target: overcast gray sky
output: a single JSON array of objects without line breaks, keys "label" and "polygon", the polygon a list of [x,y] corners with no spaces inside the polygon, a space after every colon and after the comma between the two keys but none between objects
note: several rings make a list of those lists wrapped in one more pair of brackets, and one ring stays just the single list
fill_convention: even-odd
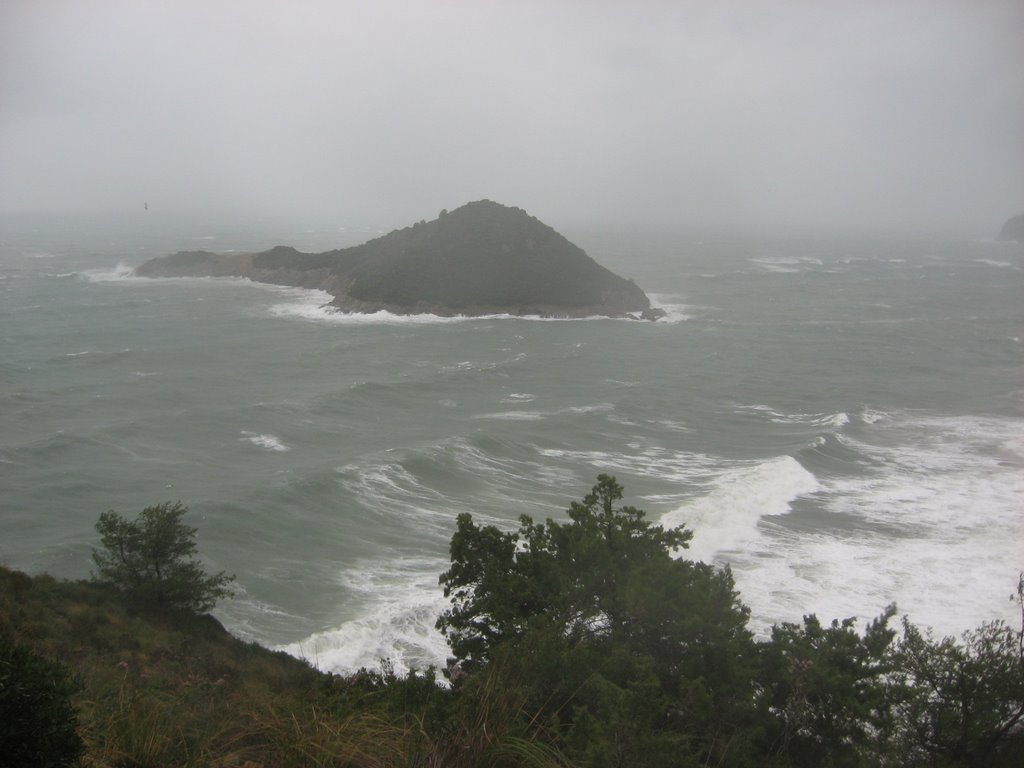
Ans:
[{"label": "overcast gray sky", "polygon": [[1024,2],[1020,0],[911,0],[828,2],[628,2],[517,1],[293,2],[0,0],[0,211],[137,212],[147,200],[151,210],[211,216],[279,217],[283,220],[370,222],[398,226],[483,197],[523,208],[550,223],[696,227],[936,230],[986,238],[1024,206]]}]

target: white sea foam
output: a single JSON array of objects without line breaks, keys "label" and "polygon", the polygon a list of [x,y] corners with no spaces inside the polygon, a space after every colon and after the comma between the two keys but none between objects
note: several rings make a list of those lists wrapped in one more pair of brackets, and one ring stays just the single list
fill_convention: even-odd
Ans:
[{"label": "white sea foam", "polygon": [[794,267],[800,265],[800,259],[793,257],[761,257],[759,258],[751,258],[750,262],[767,268],[790,267]]},{"label": "white sea foam", "polygon": [[614,386],[618,388],[630,388],[638,386],[640,382],[636,380],[628,381],[624,381],[612,379],[605,379],[605,381]]},{"label": "white sea foam", "polygon": [[752,264],[764,271],[780,273],[796,273],[801,271],[800,266],[800,262],[798,259],[785,257],[779,257],[775,258],[758,258],[750,259]]},{"label": "white sea foam", "polygon": [[373,313],[346,313],[329,306],[332,296],[322,291],[310,291],[310,295],[299,300],[276,304],[270,307],[269,311],[272,316],[341,325],[421,325],[463,322],[471,318],[461,316],[455,317],[445,317],[429,314],[400,315],[381,310]]},{"label": "white sea foam", "polygon": [[816,477],[790,456],[781,456],[770,460],[728,470],[711,481],[705,494],[662,516],[661,523],[668,526],[687,525],[695,534],[687,556],[709,562],[727,555],[756,546],[753,542],[762,536],[757,526],[764,516],[787,514],[793,501],[799,497],[814,493],[821,487]]},{"label": "white sea foam", "polygon": [[549,411],[534,411],[514,410],[479,414],[474,417],[480,419],[488,419],[512,421],[540,421],[553,416],[568,414],[606,413],[612,411],[614,407],[610,402],[584,406],[569,406]]},{"label": "white sea foam", "polygon": [[260,434],[243,431],[241,439],[249,442],[258,447],[268,450],[282,452],[291,450],[291,448],[274,435],[268,434]]},{"label": "white sea foam", "polygon": [[674,432],[678,432],[689,433],[693,432],[693,428],[681,421],[668,419],[655,419],[650,422]]},{"label": "white sea foam", "polygon": [[[509,314],[444,316],[432,314],[397,314],[382,310],[371,313],[352,313],[340,311],[323,303],[290,302],[271,306],[270,313],[276,317],[293,317],[309,321],[343,325],[371,324],[412,325],[446,324],[501,320],[517,320],[539,322],[572,322],[607,321],[616,319],[598,316],[580,318],[558,317],[545,317],[537,315],[515,315]],[[636,322],[623,319],[624,322]]]},{"label": "white sea foam", "polygon": [[598,413],[608,413],[614,409],[614,405],[610,403],[599,403],[599,404],[583,406],[571,406],[558,410],[557,413],[570,413],[575,414]]},{"label": "white sea foam", "polygon": [[369,501],[376,499],[384,501],[398,499],[404,502],[409,499],[417,499],[422,501],[425,495],[433,495],[435,499],[441,498],[424,486],[407,470],[400,463],[394,462],[375,463],[359,463],[349,464],[338,468],[338,472],[346,477],[346,485],[354,492],[361,495]]},{"label": "white sea foam", "polygon": [[889,415],[885,412],[866,407],[858,414],[861,421],[866,424],[874,424],[889,418]]},{"label": "white sea foam", "polygon": [[145,278],[139,278],[135,276],[134,269],[122,260],[112,269],[104,270],[100,269],[92,270],[87,270],[78,274],[84,279],[90,282],[121,282],[129,280],[145,280]]},{"label": "white sea foam", "polygon": [[413,521],[420,536],[433,535],[443,542],[449,534],[456,503],[422,482],[399,462],[390,451],[382,455],[372,455],[360,461],[341,466],[336,469],[347,494],[357,500],[360,506],[379,518],[383,525],[402,527],[404,521]]},{"label": "white sea foam", "polygon": [[[341,325],[379,324],[400,325],[429,325],[501,320],[517,320],[543,322],[607,321],[616,319],[602,316],[595,316],[579,318],[563,317],[546,317],[538,315],[515,315],[504,313],[488,315],[464,315],[444,316],[426,313],[416,314],[397,314],[383,310],[372,312],[343,312],[329,305],[333,297],[327,292],[311,289],[288,289],[293,291],[289,301],[272,305],[269,309],[270,315]],[[687,318],[673,309],[668,316],[658,322],[677,322]]]},{"label": "white sea foam", "polygon": [[543,448],[537,450],[540,455],[590,467],[598,471],[625,476],[650,477],[677,483],[682,487],[706,481],[710,473],[722,467],[722,458],[704,454],[675,451],[655,446],[635,446],[631,453],[621,452],[586,451]]},{"label": "white sea foam", "polygon": [[[779,617],[794,617],[813,611],[823,618],[876,615],[892,600],[917,623],[951,635],[997,616],[1013,622],[1012,605],[1006,601],[1024,564],[1024,506],[1024,479],[1017,440],[1024,429],[1024,422],[974,417],[924,419],[896,413],[875,425],[882,430],[873,444],[841,437],[848,446],[869,456],[877,470],[865,476],[826,479],[815,498],[837,517],[833,530],[820,526],[814,533],[785,531],[782,526],[770,528],[732,563],[743,598],[754,610],[755,625],[762,628]],[[905,441],[892,445],[886,442],[901,435]]]},{"label": "white sea foam", "polygon": [[801,256],[766,256],[764,257],[752,257],[748,261],[762,271],[778,273],[795,273],[804,271],[807,267],[820,268],[824,266],[823,260],[817,257]]},{"label": "white sea foam", "polygon": [[737,410],[764,413],[769,420],[775,423],[790,424],[799,424],[823,427],[829,426],[834,427],[842,427],[850,422],[849,416],[843,412],[824,414],[793,413],[789,414],[780,412],[767,405],[754,404],[756,405],[743,405],[737,406]]},{"label": "white sea foam", "polygon": [[661,294],[649,293],[652,306],[663,310],[666,314],[656,322],[660,324],[674,324],[690,320],[693,316],[693,308],[687,304],[683,303],[683,297],[675,294]]},{"label": "white sea foam", "polygon": [[990,259],[974,259],[973,262],[999,268],[1020,269],[1020,267],[1007,261]]},{"label": "white sea foam", "polygon": [[485,413],[476,415],[475,418],[482,419],[500,420],[509,421],[541,421],[548,417],[549,414],[536,411],[504,411],[500,412]]},{"label": "white sea foam", "polygon": [[431,665],[442,669],[450,652],[443,637],[434,627],[434,622],[448,604],[437,582],[437,576],[448,564],[440,559],[397,559],[382,561],[361,561],[341,575],[341,580],[355,596],[354,601],[365,606],[358,615],[335,628],[316,633],[301,641],[281,646],[281,650],[307,660],[322,670],[348,674],[362,668],[376,668],[383,659],[390,661],[397,673],[403,674],[411,668],[423,669]]},{"label": "white sea foam", "polygon": [[101,360],[119,358],[130,355],[135,351],[131,348],[124,348],[120,350],[113,350],[109,351],[93,349],[88,349],[76,352],[68,352],[63,355],[64,359],[76,360],[80,358],[88,359],[97,358]]},{"label": "white sea foam", "polygon": [[[78,276],[90,282],[134,282],[147,283],[200,281],[204,283],[246,284],[276,291],[285,295],[289,300],[271,305],[267,311],[272,316],[341,325],[416,325],[460,323],[485,320],[525,320],[547,322],[608,321],[606,316],[594,316],[579,318],[530,315],[521,316],[504,313],[478,316],[457,315],[447,316],[426,313],[416,314],[397,314],[383,310],[375,312],[343,312],[329,305],[334,296],[322,290],[269,285],[237,277],[168,277],[153,278],[137,276],[133,268],[122,260],[112,269],[97,269],[68,274]],[[666,304],[664,308],[668,314],[659,323],[679,322],[688,318],[682,305]]]},{"label": "white sea foam", "polygon": [[502,398],[502,403],[517,403],[530,402],[536,399],[535,395],[527,393],[512,393]]},{"label": "white sea foam", "polygon": [[[301,291],[305,289],[292,289],[255,282],[247,278],[239,277],[145,277],[137,275],[134,268],[122,260],[113,269],[92,269],[70,274],[88,282],[99,283],[127,283],[141,286],[175,284],[196,284],[206,286],[236,286],[243,285],[270,291]],[[53,275],[59,277],[65,275]]]}]

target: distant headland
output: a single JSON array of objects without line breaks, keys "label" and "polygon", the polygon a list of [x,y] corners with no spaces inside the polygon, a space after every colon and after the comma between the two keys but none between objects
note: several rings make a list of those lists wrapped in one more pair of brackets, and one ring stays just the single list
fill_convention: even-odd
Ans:
[{"label": "distant headland", "polygon": [[1002,228],[998,237],[999,241],[1009,241],[1024,242],[1024,213],[1007,220]]},{"label": "distant headland", "polygon": [[502,314],[573,318],[599,316],[655,320],[663,316],[640,287],[606,269],[552,228],[519,209],[483,199],[388,234],[353,247],[318,253],[304,253],[283,245],[261,252],[220,254],[204,251],[185,251],[147,261],[134,270],[137,275],[147,277],[222,276],[245,277],[259,282],[324,290],[334,297],[330,305],[343,312],[371,313],[383,310],[393,313],[478,316]]}]

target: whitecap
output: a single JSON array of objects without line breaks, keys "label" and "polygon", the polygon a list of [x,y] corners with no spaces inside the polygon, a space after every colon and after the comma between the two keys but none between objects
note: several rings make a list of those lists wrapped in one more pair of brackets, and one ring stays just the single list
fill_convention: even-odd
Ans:
[{"label": "whitecap", "polygon": [[668,526],[687,525],[695,534],[687,556],[710,562],[723,554],[750,550],[752,540],[759,537],[758,525],[764,516],[789,514],[792,504],[797,498],[817,492],[821,487],[817,478],[792,457],[787,455],[727,470],[708,484],[706,493],[663,515],[660,522]]},{"label": "whitecap", "polygon": [[693,432],[693,428],[681,421],[666,419],[653,419],[648,423],[652,423],[671,431],[676,432],[689,433]]},{"label": "whitecap", "polygon": [[1013,589],[1024,561],[1020,543],[1024,538],[1024,516],[1020,502],[1024,495],[1024,473],[1020,473],[1024,421],[973,416],[932,417],[896,413],[874,423],[862,439],[839,437],[844,444],[870,459],[871,473],[823,479],[815,497],[824,512],[837,516],[834,526],[797,534],[776,526],[733,563],[738,586],[762,628],[772,619],[814,612],[823,617],[875,616],[892,600],[915,622],[946,635],[997,617],[1011,622],[1015,615],[1006,597]]},{"label": "whitecap", "polygon": [[142,280],[145,278],[138,278],[135,274],[134,269],[122,260],[113,269],[105,270],[88,270],[77,274],[88,282],[121,282],[129,280]]},{"label": "whitecap", "polygon": [[501,402],[507,403],[526,402],[530,402],[536,399],[535,395],[527,393],[512,393],[502,398]]},{"label": "whitecap", "polygon": [[475,415],[474,418],[481,419],[501,420],[510,421],[541,421],[549,416],[543,412],[531,411],[501,411],[503,412],[484,413]]},{"label": "whitecap", "polygon": [[888,414],[882,411],[877,410],[866,407],[860,413],[859,417],[862,422],[870,425],[884,420],[888,418]]},{"label": "whitecap", "polygon": [[[327,292],[315,289],[282,288],[291,292],[290,301],[272,305],[268,311],[273,316],[340,325],[429,325],[501,320],[517,320],[539,322],[568,322],[617,320],[635,322],[627,318],[609,318],[604,316],[574,317],[549,317],[537,315],[516,315],[505,313],[485,315],[458,315],[446,316],[428,313],[408,314],[398,314],[384,310],[372,312],[348,312],[340,310],[330,305],[334,297]],[[670,317],[658,322],[675,322]]]},{"label": "whitecap", "polygon": [[665,312],[665,316],[658,320],[656,324],[674,324],[691,320],[693,316],[692,307],[682,302],[682,297],[674,294],[660,294],[650,293],[649,295],[653,307],[659,308]]},{"label": "whitecap", "polygon": [[710,472],[721,467],[722,458],[706,454],[675,451],[655,446],[648,446],[641,449],[634,447],[634,453],[538,448],[540,456],[559,459],[579,465],[587,465],[595,470],[621,476],[649,477],[676,483],[683,487],[706,482]]},{"label": "whitecap", "polygon": [[411,315],[397,314],[382,310],[371,313],[359,313],[343,312],[329,305],[333,297],[324,291],[314,291],[312,295],[302,300],[273,305],[269,311],[274,317],[291,318],[337,325],[421,325],[455,323],[473,319],[462,316],[450,317],[428,314],[415,314]]},{"label": "whitecap", "polygon": [[614,409],[614,405],[610,403],[601,403],[593,405],[570,406],[545,412],[539,411],[514,410],[477,414],[473,418],[482,419],[490,419],[520,421],[537,421],[559,415],[579,415],[595,413],[609,413]]},{"label": "whitecap", "polygon": [[769,406],[761,404],[752,405],[736,405],[737,411],[747,411],[765,414],[768,419],[774,423],[804,425],[822,427],[830,426],[838,428],[850,423],[850,417],[845,412],[827,413],[786,413],[780,412]]},{"label": "whitecap", "polygon": [[978,259],[973,259],[972,262],[999,268],[1019,269],[1020,268],[1010,262],[1006,261],[980,258]]},{"label": "whitecap", "polygon": [[382,561],[360,561],[339,576],[342,582],[362,605],[358,617],[343,622],[338,626],[312,635],[304,640],[279,647],[283,651],[308,661],[321,670],[344,674],[364,668],[377,669],[383,660],[388,660],[397,674],[406,674],[410,669],[443,668],[450,653],[444,637],[434,626],[437,616],[449,605],[437,583],[437,574],[445,569],[447,562],[440,559],[395,558]]},{"label": "whitecap", "polygon": [[290,446],[286,445],[277,437],[271,434],[260,434],[243,431],[241,439],[249,442],[258,447],[277,452],[283,452],[291,450]]},{"label": "whitecap", "polygon": [[780,273],[797,273],[801,271],[799,268],[801,262],[797,259],[788,257],[782,257],[770,258],[753,258],[749,261],[756,266],[766,271]]},{"label": "whitecap", "polygon": [[445,316],[425,313],[417,314],[397,314],[384,310],[373,312],[344,312],[328,305],[299,303],[289,303],[272,306],[270,310],[271,314],[280,317],[291,317],[316,322],[323,322],[340,325],[418,325],[447,324],[502,320],[515,320],[539,322],[574,322],[620,320],[634,322],[634,320],[596,316],[580,318],[560,317],[547,317],[536,315],[493,314],[489,315],[463,315]]},{"label": "whitecap", "polygon": [[583,406],[571,406],[557,410],[557,413],[584,414],[591,413],[606,413],[614,410],[614,405],[610,403],[599,403],[599,404]]},{"label": "whitecap", "polygon": [[359,501],[360,505],[389,525],[393,525],[398,521],[413,521],[420,536],[425,535],[428,527],[436,531],[438,536],[445,538],[449,535],[452,518],[452,500],[423,482],[388,451],[384,456],[371,457],[363,461],[347,464],[336,469],[347,493]]}]

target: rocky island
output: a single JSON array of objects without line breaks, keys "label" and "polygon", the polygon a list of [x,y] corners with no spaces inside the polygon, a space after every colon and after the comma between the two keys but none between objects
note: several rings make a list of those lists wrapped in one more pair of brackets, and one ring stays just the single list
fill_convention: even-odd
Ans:
[{"label": "rocky island", "polygon": [[398,314],[422,314],[478,316],[500,314],[575,317],[600,316],[654,320],[662,316],[640,287],[603,267],[560,234],[520,209],[481,199],[440,215],[431,222],[424,221],[353,247],[318,253],[304,253],[283,245],[262,252],[221,254],[204,251],[188,251],[149,260],[134,270],[142,277],[224,276],[242,277],[265,283],[325,290],[334,297],[330,305],[342,312],[372,313],[383,310]]},{"label": "rocky island", "polygon": [[1024,213],[1007,220],[1002,228],[998,237],[999,241],[1009,241],[1024,242]]}]

